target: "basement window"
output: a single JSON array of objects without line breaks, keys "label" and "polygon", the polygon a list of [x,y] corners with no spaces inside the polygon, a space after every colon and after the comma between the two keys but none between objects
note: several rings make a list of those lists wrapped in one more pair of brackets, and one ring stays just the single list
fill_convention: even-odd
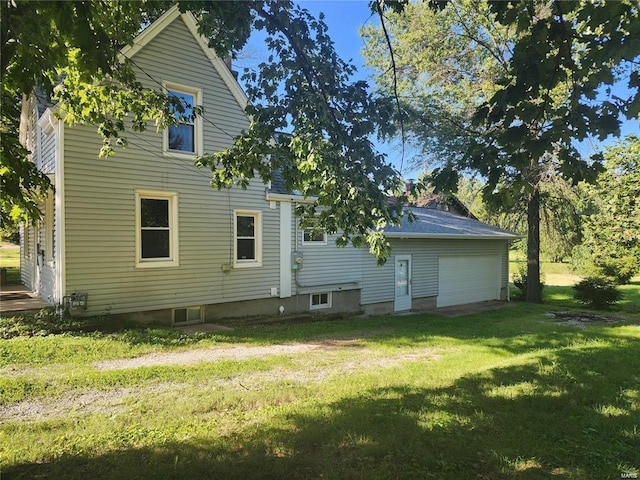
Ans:
[{"label": "basement window", "polygon": [[202,306],[197,306],[195,307],[191,307],[175,309],[173,311],[173,324],[202,323]]},{"label": "basement window", "polygon": [[321,293],[315,293],[310,295],[310,309],[313,310],[320,309],[331,308],[332,296],[331,292],[323,292]]}]

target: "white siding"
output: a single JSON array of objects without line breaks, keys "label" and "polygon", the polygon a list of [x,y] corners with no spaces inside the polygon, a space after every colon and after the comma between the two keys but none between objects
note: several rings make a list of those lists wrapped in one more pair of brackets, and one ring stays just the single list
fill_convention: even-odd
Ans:
[{"label": "white siding", "polygon": [[20,243],[20,271],[21,283],[30,289],[35,289],[34,281],[35,255],[35,240],[34,242],[35,229],[30,225],[26,224],[22,224],[21,228]]},{"label": "white siding", "polygon": [[[279,285],[279,209],[271,209],[265,198],[265,186],[257,180],[245,191],[238,188],[216,191],[210,185],[210,173],[193,167],[191,161],[162,156],[162,134],[151,125],[149,131],[129,136],[130,146],[107,159],[97,159],[100,142],[92,128],[70,127],[65,132],[66,292],[88,291],[89,314],[96,314],[108,308],[115,313],[149,310],[271,297],[271,288]],[[135,56],[135,63],[145,70],[138,77],[151,88],[161,88],[145,74],[158,80],[185,84],[202,90],[206,119],[203,123],[205,152],[217,151],[231,144],[232,137],[248,126],[244,113],[179,17]],[[135,268],[135,194],[136,190],[176,192],[178,196],[179,267]],[[227,273],[222,272],[223,265],[232,263],[233,247],[233,209],[262,211],[263,267],[234,269]]]}]

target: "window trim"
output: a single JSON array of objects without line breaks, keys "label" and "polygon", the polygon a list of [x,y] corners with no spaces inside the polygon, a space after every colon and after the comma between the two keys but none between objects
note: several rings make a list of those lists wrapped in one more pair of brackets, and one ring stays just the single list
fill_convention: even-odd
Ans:
[{"label": "window trim", "polygon": [[[243,268],[262,267],[262,212],[258,210],[233,210],[233,264],[234,268]],[[237,243],[238,239],[237,230],[237,218],[240,216],[253,216],[254,218],[255,259],[238,259],[237,256],[238,252]]]},{"label": "window trim", "polygon": [[[316,292],[309,294],[309,305],[310,310],[328,309],[332,307],[332,291],[323,291],[321,292]],[[327,296],[327,303],[322,303],[315,305],[313,303],[313,297],[317,295],[319,296],[326,294]],[[321,296],[319,299],[321,300]]]},{"label": "window trim", "polygon": [[[135,244],[135,268],[151,268],[174,267],[179,266],[179,256],[178,205],[178,193],[174,192],[139,190],[135,190],[135,235],[136,239]],[[169,204],[169,226],[170,254],[168,258],[152,259],[142,259],[142,237],[141,214],[141,199],[147,199],[168,200]]]},{"label": "window trim", "polygon": [[314,227],[313,226],[302,229],[302,245],[309,246],[314,246],[327,245],[327,233],[325,229],[320,229],[322,232],[322,240],[305,240],[305,235],[308,231],[312,231]]},{"label": "window trim", "polygon": [[[191,159],[195,156],[201,156],[204,150],[203,145],[203,124],[201,115],[196,115],[193,121],[194,129],[194,152],[188,152],[169,149],[169,128],[166,128],[163,133],[163,154],[167,156],[179,157],[187,159]],[[170,90],[194,96],[194,108],[202,105],[202,89],[172,82],[164,81],[163,86],[168,95]]]}]

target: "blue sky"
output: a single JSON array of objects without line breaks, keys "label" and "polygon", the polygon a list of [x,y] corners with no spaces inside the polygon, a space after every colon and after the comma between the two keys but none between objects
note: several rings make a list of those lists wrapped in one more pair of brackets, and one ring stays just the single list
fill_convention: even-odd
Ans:
[{"label": "blue sky", "polygon": [[[324,20],[328,27],[330,36],[335,44],[336,51],[345,60],[351,60],[358,70],[357,79],[369,79],[371,73],[363,64],[361,53],[364,43],[358,32],[360,27],[370,21],[376,22],[377,16],[372,16],[367,0],[299,0],[297,3],[308,10],[317,18],[321,12],[326,16]],[[417,178],[421,171],[421,168],[412,168],[409,159],[409,151],[403,156],[398,145],[389,145],[376,142],[379,151],[386,154],[388,161],[394,165],[402,173],[405,178]],[[236,63],[239,69],[256,65],[261,59],[268,56],[267,49],[260,37],[256,36],[251,39],[245,51]]]},{"label": "blue sky", "polygon": [[[367,22],[377,22],[377,16],[372,16],[367,0],[298,0],[298,3],[317,17],[321,12],[325,14],[325,22],[329,29],[329,35],[333,40],[337,51],[343,59],[347,60],[351,59],[358,69],[357,79],[369,79],[371,72],[364,66],[361,51],[364,44],[358,33],[359,28]],[[412,153],[408,151],[402,159],[401,149],[396,145],[385,145],[377,143],[380,151],[387,154],[389,161],[399,169],[405,178],[417,178],[421,171],[420,167],[412,167],[410,159]],[[253,38],[250,42],[246,51],[247,57],[239,59],[237,63],[240,68],[257,64],[261,58],[268,56],[266,47],[261,40]],[[584,142],[578,147],[582,154],[588,156],[593,153],[595,147],[616,143],[616,139],[611,138],[601,143]],[[640,121],[627,121],[622,126],[622,136],[633,133],[640,134]],[[623,95],[626,89],[622,88]]]}]

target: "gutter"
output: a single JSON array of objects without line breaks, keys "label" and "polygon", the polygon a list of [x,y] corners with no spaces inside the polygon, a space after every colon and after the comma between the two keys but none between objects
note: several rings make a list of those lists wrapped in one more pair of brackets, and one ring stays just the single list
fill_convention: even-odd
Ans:
[{"label": "gutter", "polygon": [[318,197],[304,197],[299,195],[291,194],[287,194],[274,193],[266,191],[266,201],[274,201],[298,203],[305,203],[309,204],[317,202]]},{"label": "gutter", "polygon": [[513,234],[505,235],[495,234],[497,235],[483,234],[441,234],[413,233],[391,232],[389,233],[383,232],[387,238],[400,239],[467,239],[490,240],[513,240],[523,238],[521,235]]}]

